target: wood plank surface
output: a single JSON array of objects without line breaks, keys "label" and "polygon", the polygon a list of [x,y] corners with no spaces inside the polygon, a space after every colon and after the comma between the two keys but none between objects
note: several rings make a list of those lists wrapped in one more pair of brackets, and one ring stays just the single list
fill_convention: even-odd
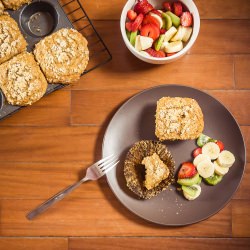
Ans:
[{"label": "wood plank surface", "polygon": [[[250,249],[250,132],[250,82],[249,78],[250,66],[250,0],[212,0],[208,1],[194,0],[199,10],[201,21],[201,28],[196,42],[187,54],[175,62],[164,65],[151,65],[138,60],[126,47],[121,37],[119,20],[121,11],[126,1],[122,0],[100,1],[80,0],[111,53],[113,60],[81,77],[79,81],[42,99],[33,105],[0,122],[0,250],[36,250],[125,249],[224,249],[233,250]],[[245,171],[241,182],[231,201],[220,211],[206,220],[189,226],[175,227],[160,226],[146,221],[132,213],[120,203],[109,187],[106,178],[86,183],[42,215],[30,222],[25,216],[29,211],[62,189],[83,177],[89,165],[101,158],[103,137],[109,121],[122,104],[132,96],[148,88],[164,84],[179,84],[200,89],[211,95],[222,103],[232,113],[239,125],[244,138],[246,149],[246,160]],[[91,55],[102,47],[87,33],[92,31],[91,26],[83,32],[88,38]],[[60,0],[61,3],[72,2],[64,8],[67,13],[79,7],[77,1]],[[74,21],[80,14],[79,9],[68,18]],[[75,23],[76,28],[86,24],[87,19]],[[88,66],[93,65],[99,60],[95,57]]]}]

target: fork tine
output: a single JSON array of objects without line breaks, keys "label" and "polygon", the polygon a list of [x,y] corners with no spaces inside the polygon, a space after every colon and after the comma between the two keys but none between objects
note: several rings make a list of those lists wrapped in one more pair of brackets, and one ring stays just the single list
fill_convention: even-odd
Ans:
[{"label": "fork tine", "polygon": [[106,166],[104,166],[106,167],[101,169],[103,173],[107,174],[106,173],[108,172],[120,162],[119,160],[114,163],[113,162],[109,164]]},{"label": "fork tine", "polygon": [[114,156],[114,154],[112,154],[102,159],[95,163],[96,164],[98,165],[102,163],[110,158]]},{"label": "fork tine", "polygon": [[99,168],[102,168],[104,166],[117,159],[117,156],[113,155],[113,156],[99,164],[97,164]]}]

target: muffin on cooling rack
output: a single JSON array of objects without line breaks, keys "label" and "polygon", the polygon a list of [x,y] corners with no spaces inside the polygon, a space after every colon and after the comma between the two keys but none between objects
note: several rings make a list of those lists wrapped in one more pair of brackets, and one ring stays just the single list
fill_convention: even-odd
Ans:
[{"label": "muffin on cooling rack", "polygon": [[76,30],[63,28],[49,36],[40,41],[35,47],[34,54],[36,59],[39,64],[49,83],[57,83],[68,84],[78,80],[84,71],[87,66],[89,59],[89,51],[87,46],[88,42],[83,36],[83,35]]},{"label": "muffin on cooling rack", "polygon": [[8,103],[14,105],[25,106],[30,105],[37,101],[45,94],[47,87],[47,82],[44,76],[31,53],[25,52],[16,56],[7,62],[3,63],[0,67],[0,87],[3,92],[6,99]]},{"label": "muffin on cooling rack", "polygon": [[175,163],[171,154],[167,147],[163,144],[157,141],[145,140],[141,140],[143,141],[136,142],[130,149],[126,157],[124,165],[124,173],[127,185],[130,190],[140,197],[144,199],[149,199],[157,195],[162,191],[166,189],[170,184],[174,182],[174,175]]},{"label": "muffin on cooling rack", "polygon": [[4,7],[1,1],[1,0],[0,1],[0,15],[2,15],[4,11]]},{"label": "muffin on cooling rack", "polygon": [[14,56],[26,50],[27,43],[26,42],[23,36],[20,31],[18,26],[14,19],[7,15],[3,15],[1,16],[0,17],[0,64],[10,59]]},{"label": "muffin on cooling rack", "polygon": [[22,6],[24,4],[29,3],[33,0],[2,0],[3,3],[6,9],[9,9],[16,10]]}]

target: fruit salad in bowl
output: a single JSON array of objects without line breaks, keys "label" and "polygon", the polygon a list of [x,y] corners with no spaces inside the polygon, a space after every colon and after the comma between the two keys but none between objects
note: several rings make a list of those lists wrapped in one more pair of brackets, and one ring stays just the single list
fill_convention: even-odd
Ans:
[{"label": "fruit salad in bowl", "polygon": [[163,64],[174,61],[184,55],[193,45],[198,35],[200,27],[200,20],[198,11],[192,0],[173,1],[129,0],[123,9],[120,22],[120,27],[124,42],[130,51],[138,58],[146,62],[156,64]]}]

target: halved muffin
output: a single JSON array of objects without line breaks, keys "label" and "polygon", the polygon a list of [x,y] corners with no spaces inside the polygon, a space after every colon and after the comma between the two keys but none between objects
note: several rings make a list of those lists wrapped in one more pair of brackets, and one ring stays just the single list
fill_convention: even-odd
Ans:
[{"label": "halved muffin", "polygon": [[140,197],[145,199],[149,199],[157,195],[162,191],[166,189],[170,184],[174,182],[174,175],[175,163],[171,154],[166,145],[156,141],[148,140],[141,140],[143,141],[136,142],[129,151],[126,157],[124,165],[124,173],[128,188]]}]

